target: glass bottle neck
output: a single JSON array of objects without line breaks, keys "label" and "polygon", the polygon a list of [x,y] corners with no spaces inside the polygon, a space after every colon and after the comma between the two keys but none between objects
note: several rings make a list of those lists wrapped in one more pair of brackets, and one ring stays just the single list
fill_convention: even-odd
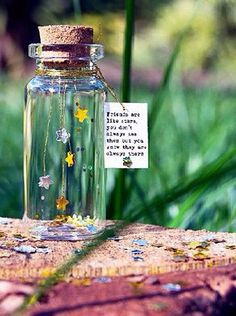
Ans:
[{"label": "glass bottle neck", "polygon": [[39,62],[36,62],[37,66],[35,73],[38,76],[62,76],[68,77],[66,76],[73,77],[95,76],[97,72],[96,69],[96,65],[90,61],[76,61],[68,59],[66,60],[61,61],[49,60],[39,60]]},{"label": "glass bottle neck", "polygon": [[90,76],[97,73],[98,69],[95,63],[104,56],[104,50],[102,45],[98,44],[29,44],[29,56],[36,59],[36,67],[37,65],[36,73],[37,75],[70,76]]}]

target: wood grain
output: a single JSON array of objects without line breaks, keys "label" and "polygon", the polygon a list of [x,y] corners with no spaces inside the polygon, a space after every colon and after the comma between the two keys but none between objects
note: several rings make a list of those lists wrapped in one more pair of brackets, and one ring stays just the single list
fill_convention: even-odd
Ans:
[{"label": "wood grain", "polygon": [[[128,226],[121,232],[119,240],[108,240],[88,257],[75,266],[69,274],[68,278],[108,276],[124,276],[134,274],[160,274],[173,271],[184,271],[228,265],[236,262],[236,234],[234,233],[199,231],[163,228],[159,226],[138,224],[139,223]],[[15,280],[29,280],[46,276],[53,272],[55,268],[69,258],[76,249],[80,249],[87,244],[85,241],[72,242],[60,241],[42,241],[32,238],[30,234],[30,228],[36,223],[27,224],[20,220],[16,219],[7,224],[3,224],[0,218],[0,279]],[[33,247],[44,246],[48,247],[49,253],[33,253],[29,255],[16,252],[13,247],[21,245],[29,245]],[[191,248],[191,242],[201,242],[205,240],[208,244],[207,250],[199,250]],[[134,261],[132,250],[139,249],[142,253],[135,256],[142,258],[143,261]],[[206,258],[200,259],[193,258],[196,252],[200,252],[207,253]],[[135,245],[134,240],[143,239],[148,243],[143,246]],[[19,241],[13,236],[16,234],[21,234],[25,236],[25,240]]]}]

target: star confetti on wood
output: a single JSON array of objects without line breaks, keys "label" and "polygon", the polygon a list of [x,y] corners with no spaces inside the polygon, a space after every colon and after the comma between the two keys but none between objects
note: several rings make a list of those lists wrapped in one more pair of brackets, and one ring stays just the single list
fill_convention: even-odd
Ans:
[{"label": "star confetti on wood", "polygon": [[75,161],[74,157],[75,155],[69,151],[68,153],[67,151],[67,157],[65,159],[66,163],[67,161],[68,167],[70,167],[74,165],[74,159]]},{"label": "star confetti on wood", "polygon": [[56,200],[56,206],[58,210],[60,210],[65,211],[66,207],[69,203],[69,201],[63,196],[62,196],[57,199]]},{"label": "star confetti on wood", "polygon": [[86,118],[88,118],[87,112],[88,114],[88,109],[84,108],[78,107],[74,115],[79,121],[80,122],[82,123]]},{"label": "star confetti on wood", "polygon": [[59,141],[60,141],[65,144],[66,143],[67,143],[70,137],[70,133],[67,132],[65,128],[63,128],[56,131],[56,140]]},{"label": "star confetti on wood", "polygon": [[46,175],[46,176],[39,177],[39,181],[38,183],[39,187],[42,187],[48,190],[50,185],[53,184],[53,180],[52,180],[50,175]]}]

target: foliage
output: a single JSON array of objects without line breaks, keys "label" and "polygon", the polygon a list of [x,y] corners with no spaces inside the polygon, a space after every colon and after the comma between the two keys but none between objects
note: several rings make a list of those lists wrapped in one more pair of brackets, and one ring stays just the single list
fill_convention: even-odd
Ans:
[{"label": "foliage", "polygon": [[0,115],[2,119],[0,126],[0,143],[1,147],[0,168],[0,202],[1,200],[0,209],[0,216],[14,217],[21,216],[22,212],[23,179],[23,173],[22,169],[23,165],[23,133],[22,129],[23,123],[22,124],[23,110],[23,87],[22,83],[9,81],[6,77],[0,77],[0,84],[1,88],[0,93]]},{"label": "foliage", "polygon": [[[113,198],[119,184],[115,180],[119,172],[113,170],[108,173],[108,198],[110,202],[108,206],[108,213],[110,217],[119,217],[130,211],[139,213],[139,220],[166,225],[199,228],[232,230],[235,224],[235,162],[234,158],[235,138],[235,93],[222,90],[214,86],[202,88],[192,89],[183,86],[174,73],[178,55],[183,53],[182,47],[190,34],[183,32],[178,41],[165,70],[161,86],[156,91],[151,91],[144,87],[132,87],[131,100],[138,102],[147,101],[150,105],[150,123],[151,127],[150,148],[150,170],[129,170],[124,173],[125,183],[124,187],[116,192],[116,200]],[[1,216],[22,216],[22,138],[23,82],[12,82],[6,77],[1,77],[0,109],[1,115],[4,119],[0,127],[0,141],[3,153],[0,158],[0,182]],[[124,209],[116,210],[113,202],[121,199],[125,201]]]},{"label": "foliage", "polygon": [[[130,186],[125,186],[127,203],[126,208],[121,211],[121,219],[126,218],[131,221],[140,220],[167,225],[181,225],[185,227],[203,228],[203,226],[214,229],[232,229],[235,224],[234,216],[236,215],[235,200],[236,170],[236,152],[234,119],[236,109],[234,104],[235,94],[227,94],[212,87],[193,91],[183,87],[177,80],[173,80],[173,69],[187,33],[185,29],[178,38],[177,42],[166,68],[161,85],[158,91],[145,94],[140,87],[132,92],[134,93],[132,100],[137,101],[150,100],[153,95],[150,112],[151,130],[150,148],[150,168],[146,170],[135,171],[129,170],[126,176]],[[97,238],[90,243],[78,254],[72,255],[70,259],[57,268],[55,273],[40,284],[33,295],[29,296],[25,301],[20,310],[24,312],[29,305],[35,303],[56,283],[63,279],[70,269],[110,236],[122,228],[124,222],[119,222],[112,231],[108,228]],[[10,94],[6,100],[3,96],[0,103],[1,114],[9,117],[9,122],[13,122],[17,111],[16,100],[11,98],[13,89],[9,84],[4,87]],[[126,32],[126,47],[128,47],[125,56],[125,63],[130,77],[131,48],[132,32]],[[16,176],[11,169],[13,156],[2,155],[1,158],[6,165],[8,173],[5,177],[9,179]],[[5,133],[6,148],[17,139],[18,134],[11,137],[5,122],[2,126],[1,135]],[[127,7],[127,21],[132,15],[133,0],[129,0]],[[5,186],[1,186],[3,189],[0,198],[4,199]],[[119,192],[119,198],[124,200],[123,191]],[[15,193],[15,189],[12,185],[11,190]],[[126,24],[131,28],[132,22]],[[112,213],[112,208],[109,215],[118,215]],[[128,96],[130,91],[125,91]],[[5,199],[9,199],[6,193]]]},{"label": "foliage", "polygon": [[[134,8],[135,0],[127,0],[126,3],[126,19],[125,36],[125,41],[123,57],[123,65],[122,82],[121,93],[122,91],[121,100],[123,102],[130,102],[131,78],[132,49],[134,30]],[[114,189],[110,196],[110,201],[109,206],[110,212],[111,217],[121,218],[123,216],[123,212],[127,197],[126,190],[127,187],[126,182],[126,173],[122,169],[118,171],[115,181]]]},{"label": "foliage", "polygon": [[[130,210],[136,211],[143,210],[139,220],[146,222],[152,222],[164,225],[179,226],[191,228],[205,228],[215,230],[233,230],[235,226],[235,217],[236,213],[235,202],[235,189],[236,181],[234,158],[228,159],[226,165],[216,165],[212,178],[207,178],[196,186],[192,181],[201,178],[212,164],[231,148],[236,146],[235,118],[236,114],[235,100],[236,96],[234,92],[220,90],[214,87],[194,89],[184,88],[175,80],[170,86],[166,93],[166,98],[155,122],[156,126],[154,134],[150,140],[150,148],[153,159],[150,163],[150,170],[141,170],[137,173],[130,169],[125,176],[130,188],[126,190],[126,203],[125,214]],[[22,213],[22,138],[23,86],[2,78],[2,88],[0,98],[0,114],[4,119],[0,125],[1,133],[0,142],[3,154],[0,158],[0,185],[1,216],[15,216],[20,217]],[[135,102],[146,101],[151,104],[153,92],[143,87],[134,87],[132,91],[131,100]],[[108,186],[110,190],[114,185],[115,171],[109,170]],[[109,212],[110,216],[114,216],[114,210],[111,206]],[[173,195],[177,188],[179,188],[177,197]],[[185,187],[189,180],[192,185]],[[108,191],[108,198],[112,192]]]},{"label": "foliage", "polygon": [[[203,222],[210,229],[221,228],[222,216],[212,216],[213,212],[217,213],[217,206],[220,214],[222,208],[218,203],[218,187],[222,178],[226,183],[221,190],[233,189],[236,183],[235,176],[236,163],[234,159],[236,151],[235,142],[227,142],[228,133],[220,132],[220,128],[215,129],[215,124],[218,125],[220,108],[225,106],[223,98],[221,103],[211,104],[208,94],[213,92],[207,92],[206,96],[207,100],[202,109],[198,107],[199,98],[193,107],[194,97],[189,103],[187,94],[185,95],[181,86],[177,81],[171,86],[173,70],[179,53],[191,29],[191,24],[187,24],[178,37],[177,42],[165,71],[162,82],[158,91],[154,96],[149,114],[150,130],[150,170],[139,170],[117,171],[114,187],[110,197],[108,212],[110,216],[118,219],[123,218],[128,214],[142,211],[141,216],[144,221],[166,225],[202,228]],[[224,229],[232,229],[231,225],[235,208],[232,204],[225,206],[226,200],[221,198],[220,203],[224,204],[224,217],[226,221]],[[234,136],[233,122],[230,118],[226,118],[229,125],[228,132]],[[124,63],[129,69],[129,59],[132,53],[125,50],[125,59]],[[170,125],[172,120],[174,127],[165,140],[163,136]],[[129,95],[129,82],[122,86],[124,95]],[[162,120],[161,115],[165,111],[172,115]],[[162,138],[158,147],[155,135],[162,135]],[[211,222],[204,213],[206,209],[211,216]],[[126,35],[126,43],[132,41],[132,37]],[[127,21],[132,12],[128,13],[131,7],[127,7]],[[161,153],[167,143],[168,149],[165,153]],[[193,216],[200,208],[199,217]],[[187,211],[192,215],[186,219]],[[123,77],[126,73],[126,68],[124,67]],[[213,100],[218,97],[212,94]],[[199,124],[199,118],[204,121]],[[217,194],[211,192],[216,189]],[[204,96],[204,89],[201,95]],[[164,106],[163,111],[159,111]]]},{"label": "foliage", "polygon": [[[129,184],[126,194],[126,206],[124,215],[130,211],[134,212],[142,210],[141,220],[169,226],[179,226],[187,228],[218,230],[233,230],[235,226],[235,187],[236,183],[235,164],[235,136],[234,118],[236,114],[235,99],[235,93],[224,92],[214,88],[187,89],[176,83],[171,85],[162,108],[156,121],[155,131],[150,138],[150,154],[153,158],[150,162],[149,169],[136,171],[130,170],[125,175]],[[147,101],[151,103],[152,93],[136,88],[132,94],[132,101]],[[114,211],[111,205],[110,214]],[[157,109],[158,104],[152,104]]]},{"label": "foliage", "polygon": [[[175,0],[157,10],[155,22],[142,30],[136,35],[134,61],[141,66],[151,65],[155,67],[161,67],[162,64],[167,62],[168,57],[179,34],[185,27],[191,15],[195,12],[194,16],[187,39],[183,44],[181,48],[181,55],[179,59],[181,66],[181,70],[218,69],[230,70],[230,65],[235,64],[236,34],[235,9],[230,1],[226,2],[220,0],[216,1]],[[156,57],[158,51],[158,60]]]},{"label": "foliage", "polygon": [[[182,51],[179,60],[182,70],[217,69],[232,72],[232,68],[236,63],[234,56],[236,52],[236,18],[234,0],[164,0],[140,0],[135,2],[135,45],[133,61],[135,65],[146,67],[151,66],[161,70],[167,61],[174,46],[177,36],[185,26],[191,15],[195,9],[195,18],[191,26],[187,41],[182,46]],[[106,43],[106,54],[121,57],[123,48],[124,17],[123,10],[126,2],[118,1],[104,1],[100,0],[92,1],[70,0],[72,1],[54,0],[49,1],[41,0],[33,2],[29,1],[22,7],[18,0],[8,1],[4,0],[0,5],[0,36],[4,43],[0,52],[1,66],[16,76],[23,73],[24,64],[27,53],[27,43],[38,41],[37,25],[56,24],[89,24],[95,27],[95,41]],[[13,60],[11,52],[17,50],[17,56]]]},{"label": "foliage", "polygon": [[93,26],[95,35],[94,41],[100,43],[105,43],[106,55],[121,56],[123,45],[124,20],[123,15],[109,12],[102,15],[94,14],[86,14],[81,17],[79,21],[81,24]]}]

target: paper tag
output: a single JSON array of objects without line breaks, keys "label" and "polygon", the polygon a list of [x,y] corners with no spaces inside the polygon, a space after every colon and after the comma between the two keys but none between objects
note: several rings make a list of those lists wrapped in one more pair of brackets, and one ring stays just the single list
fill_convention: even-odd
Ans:
[{"label": "paper tag", "polygon": [[124,111],[120,103],[108,102],[105,103],[104,116],[105,128],[104,132],[105,140],[104,155],[105,153],[105,168],[148,168],[148,141],[147,118],[147,103],[124,103],[125,110]]}]

